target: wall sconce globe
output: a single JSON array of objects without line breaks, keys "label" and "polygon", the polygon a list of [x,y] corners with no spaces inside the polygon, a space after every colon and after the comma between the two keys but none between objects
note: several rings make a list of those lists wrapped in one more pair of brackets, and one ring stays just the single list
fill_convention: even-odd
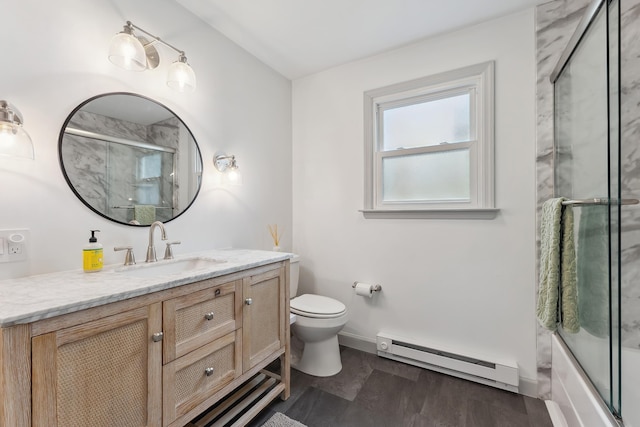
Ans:
[{"label": "wall sconce globe", "polygon": [[110,44],[108,59],[114,64],[124,69],[134,71],[143,71],[147,69],[147,61],[145,49],[141,42],[132,33],[132,29],[128,24],[124,30],[113,37]]},{"label": "wall sconce globe", "polygon": [[22,127],[23,121],[22,116],[18,110],[12,105],[6,101],[0,99],[0,155],[19,157],[34,159],[34,150],[32,141],[29,135]]},{"label": "wall sconce globe", "polygon": [[196,83],[196,77],[194,71],[187,62],[187,60],[185,56],[181,54],[179,59],[173,63],[171,65],[168,72],[167,85],[171,88],[180,92],[191,92],[195,91]]}]

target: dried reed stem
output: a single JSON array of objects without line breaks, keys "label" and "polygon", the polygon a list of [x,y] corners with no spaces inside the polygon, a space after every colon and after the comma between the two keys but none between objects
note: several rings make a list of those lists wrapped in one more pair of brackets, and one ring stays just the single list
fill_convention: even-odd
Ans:
[{"label": "dried reed stem", "polygon": [[276,223],[273,227],[270,223],[268,226],[268,228],[274,243],[274,246],[279,246],[280,241],[282,233],[278,233],[278,226]]}]

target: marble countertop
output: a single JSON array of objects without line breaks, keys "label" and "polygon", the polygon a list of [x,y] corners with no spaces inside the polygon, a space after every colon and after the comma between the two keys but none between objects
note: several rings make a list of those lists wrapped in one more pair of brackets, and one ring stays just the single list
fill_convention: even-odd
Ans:
[{"label": "marble countertop", "polygon": [[[267,251],[236,249],[224,249],[199,252],[178,256],[173,260],[161,260],[153,264],[140,263],[134,266],[111,265],[98,272],[86,273],[81,270],[74,270],[0,281],[0,327],[4,327],[31,322],[127,299],[179,286],[197,281],[216,277],[288,259],[292,254]],[[143,277],[131,273],[131,271],[178,262],[191,258],[214,259],[224,262],[189,271]]]}]

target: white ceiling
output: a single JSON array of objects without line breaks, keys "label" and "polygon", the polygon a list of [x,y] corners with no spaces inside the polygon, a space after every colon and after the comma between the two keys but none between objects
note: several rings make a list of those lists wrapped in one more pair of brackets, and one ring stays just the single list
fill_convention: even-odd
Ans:
[{"label": "white ceiling", "polygon": [[341,64],[399,47],[419,40],[535,6],[549,0],[174,0],[271,67],[290,79],[296,79]]}]

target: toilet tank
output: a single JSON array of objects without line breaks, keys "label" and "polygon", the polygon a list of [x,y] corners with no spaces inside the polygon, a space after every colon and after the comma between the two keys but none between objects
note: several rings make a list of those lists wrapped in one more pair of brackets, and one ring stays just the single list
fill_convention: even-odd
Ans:
[{"label": "toilet tank", "polygon": [[294,255],[290,260],[290,298],[294,298],[297,294],[299,279],[299,267],[300,255]]}]

